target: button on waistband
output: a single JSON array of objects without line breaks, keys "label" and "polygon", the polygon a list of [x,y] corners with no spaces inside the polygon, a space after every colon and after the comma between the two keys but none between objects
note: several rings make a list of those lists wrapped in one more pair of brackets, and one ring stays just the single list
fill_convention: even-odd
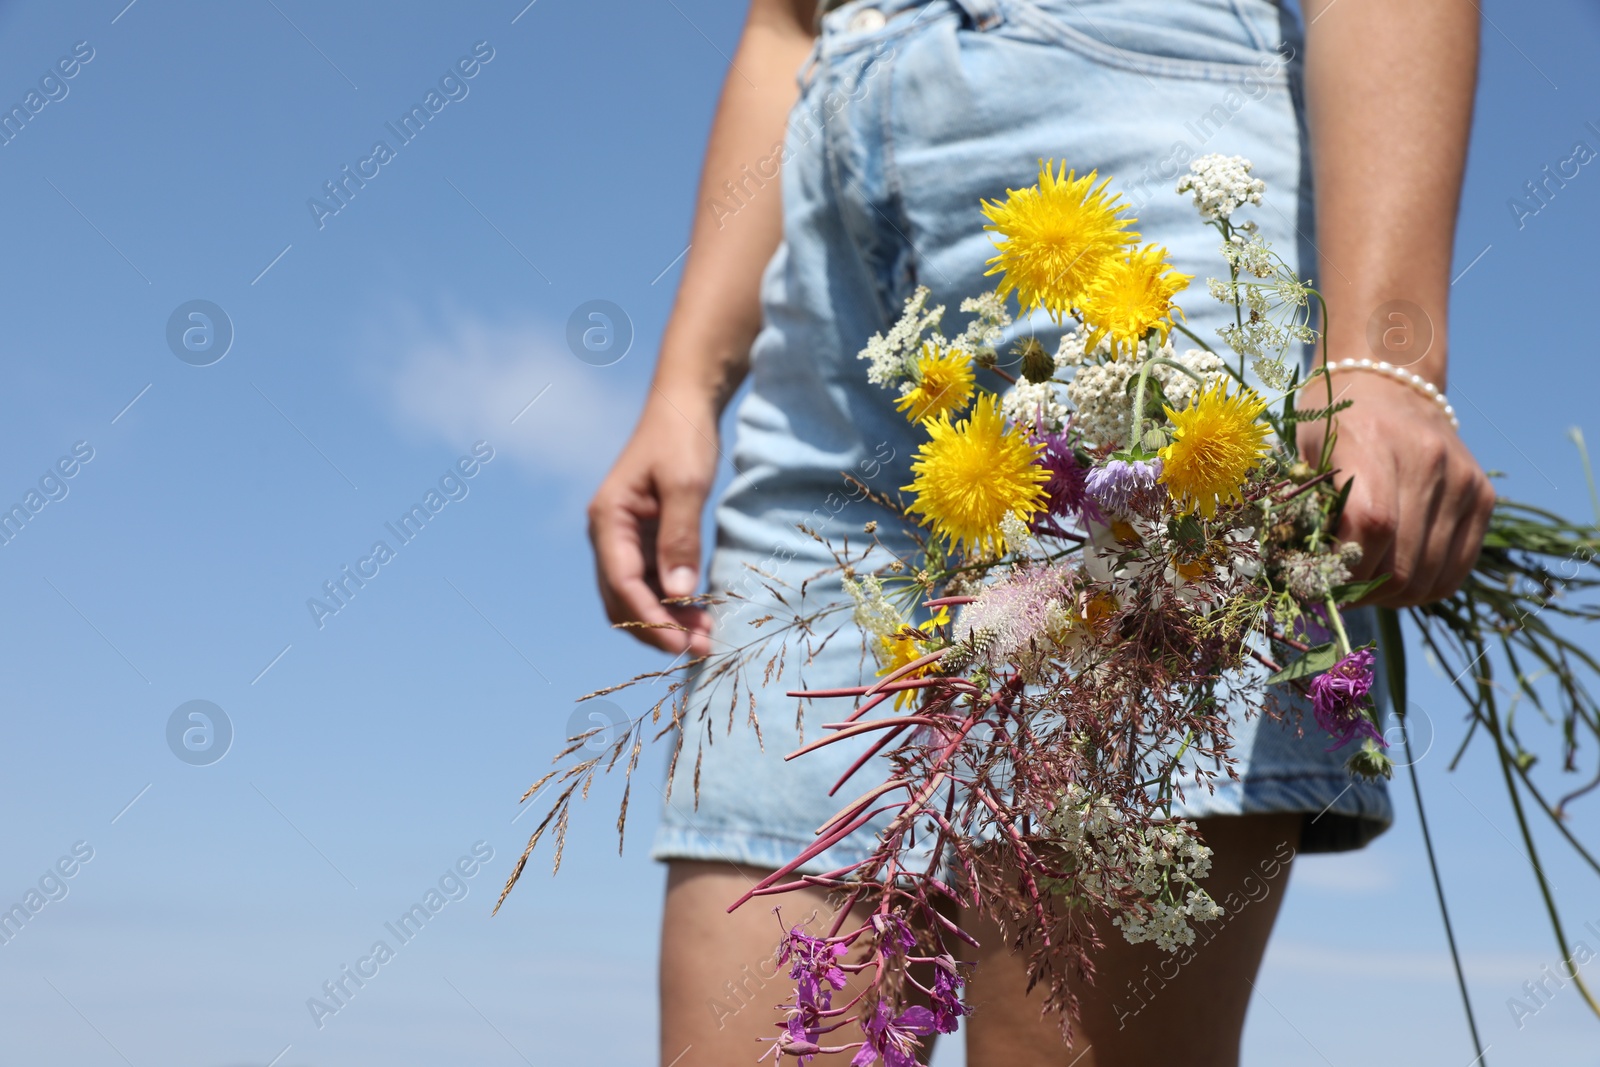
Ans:
[{"label": "button on waistband", "polygon": [[851,18],[848,26],[849,32],[860,33],[876,31],[884,27],[888,20],[881,10],[869,6],[855,12]]}]

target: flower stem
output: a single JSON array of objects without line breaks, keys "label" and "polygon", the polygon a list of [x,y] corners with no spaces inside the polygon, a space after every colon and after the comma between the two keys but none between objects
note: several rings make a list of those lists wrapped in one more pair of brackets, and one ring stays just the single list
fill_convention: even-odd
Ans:
[{"label": "flower stem", "polygon": [[1327,411],[1321,451],[1317,468],[1320,471],[1328,469],[1335,437],[1333,421],[1334,397],[1328,365],[1331,354],[1329,346],[1329,315],[1325,299],[1319,291],[1307,288],[1309,292],[1316,296],[1319,308],[1322,327],[1321,343],[1323,356],[1321,369],[1326,389]]},{"label": "flower stem", "polygon": [[1152,365],[1163,365],[1179,371],[1192,379],[1198,384],[1204,386],[1204,379],[1202,375],[1194,370],[1174,360],[1163,357],[1151,357],[1147,362]]},{"label": "flower stem", "polygon": [[1149,358],[1141,364],[1134,398],[1128,445],[1129,452],[1136,452],[1140,449],[1143,423],[1144,399],[1150,368],[1154,360]]},{"label": "flower stem", "polygon": [[1341,615],[1331,593],[1325,599],[1325,604],[1330,622],[1334,632],[1341,657],[1351,655],[1352,647],[1342,621]]}]

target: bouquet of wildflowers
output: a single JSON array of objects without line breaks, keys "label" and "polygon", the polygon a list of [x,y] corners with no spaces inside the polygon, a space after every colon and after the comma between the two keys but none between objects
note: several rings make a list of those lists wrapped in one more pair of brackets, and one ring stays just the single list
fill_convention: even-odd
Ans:
[{"label": "bouquet of wildflowers", "polygon": [[[1350,578],[1361,549],[1335,535],[1349,486],[1328,463],[1339,403],[1326,369],[1303,373],[1296,352],[1317,340],[1319,297],[1242,218],[1266,191],[1244,159],[1206,156],[1177,185],[1219,237],[1222,270],[1206,287],[1233,312],[1224,357],[1188,329],[1176,300],[1190,285],[1159,244],[1142,243],[1109,180],[1042,163],[1037,184],[981,206],[995,235],[997,288],[962,301],[965,329],[950,337],[925,288],[910,297],[898,322],[861,352],[864,373],[925,436],[899,498],[856,487],[884,510],[857,541],[830,545],[848,601],[756,620],[752,641],[695,662],[654,708],[597,758],[574,737],[551,774],[563,787],[527,849],[553,828],[559,857],[572,799],[620,761],[631,775],[650,727],[672,740],[675,761],[713,719],[691,696],[730,676],[737,705],[742,671],[780,672],[786,656],[803,662],[850,615],[880,671],[872,684],[791,694],[805,700],[843,700],[839,719],[789,758],[837,744],[859,752],[835,793],[867,767],[888,767],[816,831],[815,841],[743,899],[817,886],[836,892],[841,905],[830,928],[816,935],[794,926],[779,949],[794,984],[770,1052],[800,1058],[843,1054],[854,1067],[912,1065],[928,1034],[953,1032],[964,1013],[963,934],[944,917],[949,905],[983,907],[1028,955],[1030,973],[1067,1026],[1075,1009],[1069,980],[1091,979],[1096,920],[1106,916],[1123,937],[1179,953],[1222,909],[1204,888],[1211,852],[1173,805],[1233,773],[1229,713],[1284,715],[1273,693],[1296,690],[1337,745],[1360,741],[1347,765],[1352,776],[1389,777],[1395,765],[1373,701],[1375,648],[1351,644],[1342,613],[1382,583]],[[1600,737],[1600,716],[1577,675],[1598,665],[1539,614],[1591,615],[1557,599],[1588,580],[1556,578],[1548,559],[1589,560],[1597,529],[1503,503],[1474,578],[1455,598],[1413,613],[1426,639],[1441,656],[1477,654],[1462,693],[1502,755],[1514,800],[1521,785],[1579,847],[1561,817],[1532,783],[1529,758],[1497,704],[1487,645],[1540,662],[1542,678],[1515,669],[1514,691],[1538,701],[1541,687],[1558,692],[1570,769],[1583,734]],[[1053,353],[1032,337],[1001,353],[1014,302],[1023,317],[1040,311],[1067,329]],[[818,871],[828,849],[870,824],[881,828],[866,860]],[[1295,427],[1310,419],[1328,423],[1321,455],[1298,454]],[[1404,689],[1398,618],[1383,619],[1392,685]],[[917,552],[890,552],[883,535],[904,528]],[[851,971],[871,978],[853,1000],[838,997]]]}]

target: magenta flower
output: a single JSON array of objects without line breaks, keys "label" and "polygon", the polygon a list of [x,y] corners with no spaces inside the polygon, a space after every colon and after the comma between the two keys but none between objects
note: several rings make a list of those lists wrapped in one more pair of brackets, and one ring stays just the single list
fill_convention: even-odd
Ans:
[{"label": "magenta flower", "polygon": [[1374,681],[1373,668],[1375,657],[1371,649],[1359,649],[1346,656],[1328,670],[1312,679],[1309,686],[1314,715],[1319,726],[1335,739],[1330,751],[1360,737],[1368,737],[1387,748],[1387,743],[1364,712]]},{"label": "magenta flower", "polygon": [[786,1021],[784,1031],[778,1039],[775,1062],[785,1055],[797,1057],[802,1065],[809,1063],[821,1050],[818,1040],[820,1036],[814,1012],[792,1011]]},{"label": "magenta flower", "polygon": [[1047,509],[1035,517],[1033,524],[1034,533],[1048,532],[1049,517],[1053,515],[1069,518],[1101,518],[1098,506],[1087,494],[1086,487],[1087,468],[1079,464],[1065,433],[1049,433],[1033,437],[1034,442],[1044,446],[1037,461],[1051,475],[1044,487],[1047,499]]},{"label": "magenta flower", "polygon": [[848,952],[848,945],[805,934],[801,927],[795,926],[785,937],[780,948],[779,962],[790,962],[790,978],[796,982],[796,1005],[803,1008],[809,1006],[825,1009],[831,1007],[831,991],[843,989],[847,982],[847,975],[837,964],[837,960]]},{"label": "magenta flower", "polygon": [[922,1046],[919,1037],[934,1033],[934,1013],[924,1006],[912,1006],[891,1019],[891,1010],[881,1001],[876,1005],[873,1017],[862,1025],[868,1039],[851,1061],[851,1067],[867,1067],[882,1057],[886,1067],[918,1067],[915,1051]]},{"label": "magenta flower", "polygon": [[873,925],[879,936],[879,943],[886,955],[905,955],[916,948],[916,938],[909,926],[899,914],[875,914],[872,919]]},{"label": "magenta flower", "polygon": [[931,995],[933,1006],[933,1026],[940,1033],[949,1034],[957,1031],[959,1024],[959,1018],[970,1013],[970,1009],[960,1001],[960,989],[964,981],[957,971],[955,961],[948,954],[935,958],[934,984]]},{"label": "magenta flower", "polygon": [[1110,460],[1088,472],[1085,481],[1088,498],[1105,510],[1124,514],[1144,503],[1149,496],[1160,489],[1158,480],[1162,470],[1162,461],[1158,458],[1150,460]]}]

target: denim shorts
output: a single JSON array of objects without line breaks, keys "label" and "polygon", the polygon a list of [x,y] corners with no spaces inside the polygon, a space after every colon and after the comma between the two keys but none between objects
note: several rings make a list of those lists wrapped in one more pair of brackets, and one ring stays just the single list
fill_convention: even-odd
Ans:
[{"label": "denim shorts", "polygon": [[[796,528],[801,523],[830,539],[859,541],[863,522],[885,517],[846,476],[891,494],[905,483],[918,434],[894,408],[893,393],[868,383],[857,354],[870,335],[887,329],[918,284],[947,306],[946,332],[961,327],[960,300],[994,286],[984,263],[993,253],[978,202],[1033,183],[1041,157],[1110,176],[1132,206],[1142,238],[1167,245],[1178,268],[1197,277],[1181,301],[1194,332],[1213,339],[1224,309],[1207,295],[1204,280],[1223,271],[1216,233],[1172,187],[1192,157],[1214,152],[1248,157],[1268,186],[1265,202],[1249,214],[1290,264],[1314,266],[1312,200],[1300,76],[1301,37],[1294,16],[1268,0],[853,0],[826,15],[815,51],[800,75],[802,94],[789,119],[781,173],[784,237],[762,280],[764,325],[753,348],[748,390],[738,409],[733,480],[719,506],[710,587],[740,594],[717,614],[714,637],[721,647],[741,646],[762,633],[749,623],[769,611],[812,610],[843,598],[837,580],[805,581],[832,562],[826,548]],[[847,624],[812,658],[792,646],[780,672],[762,686],[761,662],[736,694],[726,682],[694,691],[710,716],[688,732],[653,850],[656,859],[720,860],[772,869],[792,859],[837,808],[883,778],[881,757],[831,797],[828,791],[861,750],[843,743],[786,763],[782,756],[850,712],[849,701],[797,702],[785,690],[858,684],[876,676],[856,629]],[[1305,813],[1303,851],[1361,848],[1393,821],[1385,786],[1351,778],[1327,736],[1282,693],[1283,718],[1233,716],[1237,782],[1222,776],[1213,793],[1191,789],[1176,813],[1186,817],[1272,812]],[[870,825],[809,867],[824,871],[864,857],[874,840]],[[1014,330],[1037,334],[1051,351],[1060,330],[1039,315]],[[775,196],[748,174],[733,196]],[[1355,613],[1352,638],[1362,640],[1370,623]],[[887,522],[880,535],[896,550],[895,533]]]}]

